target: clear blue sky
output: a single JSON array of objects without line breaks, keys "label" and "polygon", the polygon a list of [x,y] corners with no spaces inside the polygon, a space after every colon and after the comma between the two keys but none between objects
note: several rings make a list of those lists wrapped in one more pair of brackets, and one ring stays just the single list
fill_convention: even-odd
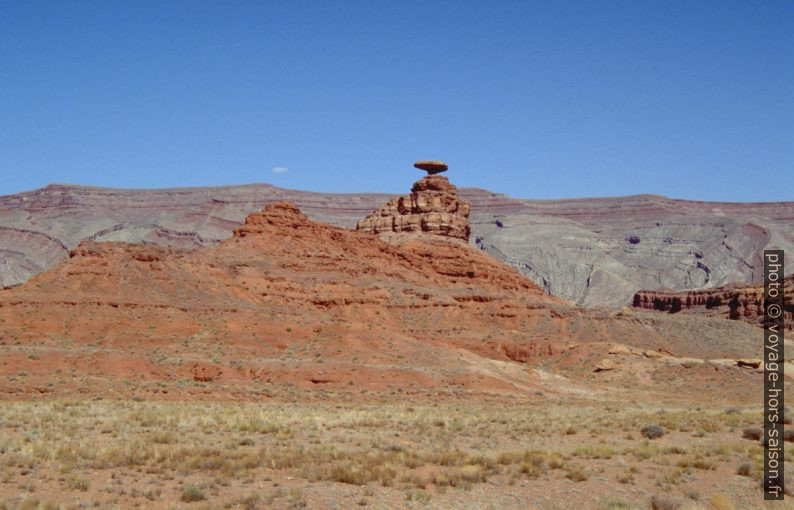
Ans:
[{"label": "clear blue sky", "polygon": [[794,200],[794,1],[583,1],[579,2],[383,0],[331,1],[66,1],[0,0],[0,195],[36,188],[52,182],[124,187],[153,187],[265,182],[284,187],[331,192],[404,192],[421,173],[410,166],[416,158],[448,160],[452,182],[533,199],[656,193],[674,197],[729,201]]}]

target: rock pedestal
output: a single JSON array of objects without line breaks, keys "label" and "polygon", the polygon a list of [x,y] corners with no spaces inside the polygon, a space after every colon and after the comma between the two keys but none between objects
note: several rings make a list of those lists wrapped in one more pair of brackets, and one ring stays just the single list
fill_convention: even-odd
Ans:
[{"label": "rock pedestal", "polygon": [[439,175],[431,174],[414,183],[410,195],[402,196],[387,202],[372,214],[358,222],[356,229],[377,234],[385,232],[419,232],[439,235],[468,241],[470,233],[469,217],[469,204],[459,200],[456,187],[450,183],[447,178]]}]

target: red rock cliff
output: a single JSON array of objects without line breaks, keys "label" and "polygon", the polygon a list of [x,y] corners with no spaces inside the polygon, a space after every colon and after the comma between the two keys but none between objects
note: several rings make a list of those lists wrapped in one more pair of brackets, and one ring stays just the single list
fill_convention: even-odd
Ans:
[{"label": "red rock cliff", "polygon": [[[699,313],[727,318],[735,320],[742,320],[758,326],[763,326],[763,309],[764,293],[762,285],[751,286],[735,285],[730,286],[677,292],[671,291],[657,291],[641,290],[634,294],[633,307],[663,311],[674,313],[682,311]],[[786,329],[794,329],[794,273],[784,279],[784,321]]]}]

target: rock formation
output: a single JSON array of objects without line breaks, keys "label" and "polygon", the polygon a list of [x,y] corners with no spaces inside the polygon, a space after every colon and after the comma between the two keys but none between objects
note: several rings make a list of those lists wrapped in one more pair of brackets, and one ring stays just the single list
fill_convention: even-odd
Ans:
[{"label": "rock formation", "polygon": [[420,232],[439,235],[468,241],[470,235],[469,214],[469,204],[460,200],[457,194],[457,188],[449,182],[447,178],[436,174],[441,171],[431,165],[426,168],[417,162],[417,167],[428,171],[429,175],[414,183],[410,195],[402,196],[391,200],[356,225],[357,230],[378,234],[386,232]]},{"label": "rock formation", "polygon": [[444,172],[448,170],[448,165],[443,162],[435,160],[421,160],[414,163],[414,167],[418,169],[425,170],[428,174],[433,175],[439,173]]},{"label": "rock formation", "polygon": [[[667,287],[676,290],[723,286],[733,282],[756,284],[762,280],[762,250],[772,248],[794,253],[794,202],[760,203],[725,203],[676,200],[654,195],[558,200],[522,200],[482,189],[458,188],[458,197],[470,205],[471,244],[508,264],[540,285],[546,292],[589,306],[626,307],[637,290]],[[349,228],[395,195],[367,193],[332,194],[290,190],[262,184],[234,186],[151,189],[120,189],[57,185],[0,198],[0,288],[17,285],[67,259],[70,252],[82,241],[119,241],[193,248],[219,245],[251,213],[274,201],[291,200],[312,220]]]},{"label": "rock formation", "polygon": [[[293,401],[297,395],[326,395],[333,392],[345,399],[372,397],[362,389],[387,397],[420,396],[524,395],[537,400],[538,391],[571,396],[556,377],[548,378],[531,369],[539,363],[570,378],[596,376],[625,388],[631,363],[643,363],[646,380],[664,381],[664,392],[675,391],[668,381],[691,389],[693,380],[670,375],[680,368],[642,356],[612,355],[615,341],[631,347],[623,352],[668,351],[685,358],[759,359],[761,350],[752,326],[739,321],[713,321],[694,315],[583,309],[549,295],[517,271],[472,246],[434,236],[395,235],[388,243],[371,234],[312,221],[292,204],[278,201],[248,216],[231,237],[215,245],[196,248],[84,241],[61,263],[18,286],[0,291],[0,399],[80,395],[112,395],[124,398],[145,394],[170,399],[261,400],[264,393]],[[595,364],[609,356],[616,356],[613,370],[593,374]],[[736,387],[753,389],[737,372],[723,373]],[[722,374],[709,367],[708,378]],[[59,370],[70,378],[52,378]]]},{"label": "rock formation", "polygon": [[[759,326],[763,326],[764,304],[764,291],[762,285],[749,286],[735,284],[727,286],[709,289],[690,290],[678,292],[666,290],[649,291],[644,289],[634,294],[633,307],[674,313],[681,312],[690,312],[736,320],[741,320]],[[794,329],[794,273],[784,279],[784,323],[786,329]]]}]

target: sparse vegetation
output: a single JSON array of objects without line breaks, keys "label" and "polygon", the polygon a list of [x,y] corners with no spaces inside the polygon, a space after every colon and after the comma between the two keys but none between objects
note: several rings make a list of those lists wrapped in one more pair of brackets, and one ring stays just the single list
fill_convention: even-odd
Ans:
[{"label": "sparse vegetation", "polygon": [[664,428],[662,426],[654,424],[644,426],[641,430],[643,436],[649,439],[656,439],[664,436],[665,432]]},{"label": "sparse vegetation", "polygon": [[[532,491],[536,480],[564,487],[588,487],[595,482],[655,490],[659,486],[677,494],[676,501],[685,501],[693,479],[716,483],[732,472],[749,478],[756,492],[762,445],[739,440],[736,431],[758,419],[754,413],[668,411],[662,415],[632,410],[467,404],[290,404],[137,402],[129,401],[58,401],[38,403],[8,403],[0,408],[0,499],[13,497],[34,471],[58,491],[95,497],[101,506],[134,506],[134,502],[164,504],[169,501],[226,508],[311,507],[313,487],[339,486],[349,496],[348,507],[380,507],[384,491],[401,491],[410,504],[447,506],[477,485]],[[638,435],[633,439],[610,433],[615,424],[622,430],[636,430],[653,416],[674,432],[653,440]],[[716,421],[723,442],[693,438],[691,432]],[[587,415],[588,421],[575,435],[553,425],[557,421],[574,422]],[[613,498],[599,502],[601,508],[643,508],[634,503]],[[659,477],[646,475],[661,470]]]},{"label": "sparse vegetation", "polygon": [[744,476],[748,477],[752,476],[753,470],[753,464],[749,461],[744,461],[738,466],[737,471],[737,475]]},{"label": "sparse vegetation", "polygon": [[84,478],[74,477],[69,480],[68,487],[71,489],[81,491],[87,491],[89,488],[89,481]]},{"label": "sparse vegetation", "polygon": [[206,499],[204,492],[198,487],[193,485],[189,485],[183,489],[180,499],[184,502],[193,502],[202,501]]},{"label": "sparse vegetation", "polygon": [[709,504],[710,510],[735,510],[735,506],[729,497],[723,494],[719,493],[712,496]]},{"label": "sparse vegetation", "polygon": [[667,496],[655,495],[651,497],[650,504],[651,510],[678,510],[681,505],[678,501],[674,500]]},{"label": "sparse vegetation", "polygon": [[601,510],[638,510],[642,508],[642,507],[633,503],[625,501],[621,499],[612,498],[608,498],[601,501],[598,508]]}]

